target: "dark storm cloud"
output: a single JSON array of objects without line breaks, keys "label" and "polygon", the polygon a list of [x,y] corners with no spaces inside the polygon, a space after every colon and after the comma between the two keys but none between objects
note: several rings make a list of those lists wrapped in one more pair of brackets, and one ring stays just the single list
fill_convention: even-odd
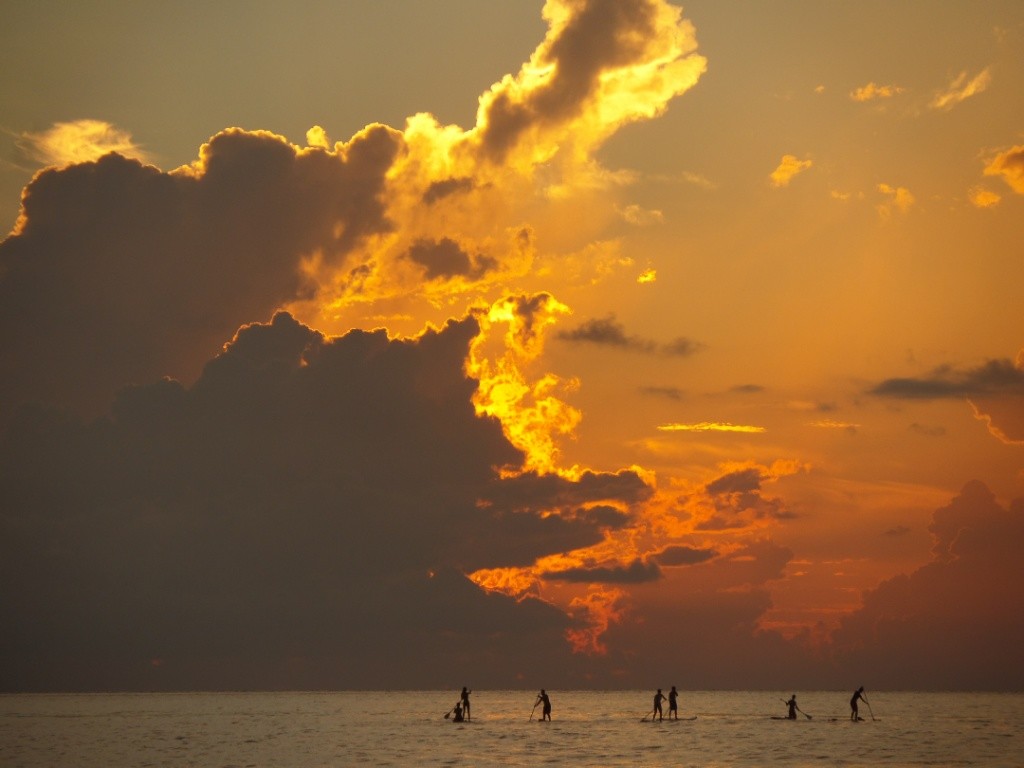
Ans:
[{"label": "dark storm cloud", "polygon": [[211,138],[194,169],[167,173],[112,153],[94,162],[40,172],[23,193],[22,228],[0,244],[0,409],[30,399],[101,411],[124,382],[146,382],[167,374],[189,382],[238,326],[256,317],[266,317],[285,302],[304,296],[311,288],[302,279],[299,260],[317,251],[329,262],[339,263],[365,236],[389,230],[380,198],[387,170],[400,147],[400,135],[379,125],[363,131],[337,153],[298,149],[273,134],[230,129]]},{"label": "dark storm cloud", "polygon": [[761,486],[762,475],[760,470],[755,467],[729,473],[718,478],[705,486],[705,491],[712,495],[728,493],[744,493],[759,490]]},{"label": "dark storm cloud", "polygon": [[833,638],[836,659],[858,679],[869,674],[892,688],[923,689],[1020,690],[1024,683],[1024,669],[1019,662],[1020,648],[1024,646],[1024,581],[1021,577],[1020,553],[1024,547],[1024,498],[1003,507],[983,483],[972,480],[948,506],[935,511],[930,529],[934,538],[934,560],[910,574],[895,576],[864,594],[862,608],[843,619]]},{"label": "dark storm cloud", "polygon": [[561,340],[574,343],[590,343],[598,345],[651,354],[657,353],[670,356],[689,356],[702,349],[703,345],[685,338],[679,338],[667,344],[661,345],[654,341],[627,334],[624,325],[616,321],[613,315],[602,318],[589,320],[572,329],[558,332],[555,336]]},{"label": "dark storm cloud", "polygon": [[[477,567],[512,565],[600,540],[602,529],[619,522],[606,513],[580,514],[579,509],[644,498],[652,492],[632,473],[588,473],[578,482],[530,475],[505,481],[496,468],[519,465],[522,455],[506,441],[498,421],[477,416],[471,399],[477,384],[464,373],[464,361],[479,326],[471,317],[411,340],[390,340],[384,331],[355,331],[330,340],[280,312],[271,323],[245,326],[191,387],[165,379],[123,390],[108,417],[86,422],[40,407],[22,407],[0,438],[0,626],[0,680],[4,689],[379,687],[384,679],[410,685],[446,685],[466,674],[510,686],[525,665],[553,673],[573,666],[563,635],[571,620],[548,604],[485,593],[462,574]],[[567,506],[570,515],[540,514]]]},{"label": "dark storm cloud", "polygon": [[637,559],[626,565],[580,567],[542,573],[541,578],[545,580],[575,583],[630,584],[638,584],[658,580],[663,576],[656,562]]},{"label": "dark storm cloud", "polygon": [[474,260],[456,241],[446,237],[439,240],[421,239],[413,243],[406,255],[408,259],[424,268],[424,275],[427,280],[460,276],[478,278],[498,265],[496,260],[479,253]]},{"label": "dark storm cloud", "polygon": [[989,361],[979,367],[961,370],[946,366],[937,369],[927,376],[920,378],[898,378],[886,379],[870,389],[868,393],[880,396],[904,399],[922,399],[971,398],[983,396],[1007,396],[1024,397],[1024,370],[1008,359]]},{"label": "dark storm cloud", "polygon": [[717,556],[719,552],[710,548],[697,548],[681,545],[672,545],[655,554],[652,559],[662,566],[674,566],[693,565],[705,562]]}]

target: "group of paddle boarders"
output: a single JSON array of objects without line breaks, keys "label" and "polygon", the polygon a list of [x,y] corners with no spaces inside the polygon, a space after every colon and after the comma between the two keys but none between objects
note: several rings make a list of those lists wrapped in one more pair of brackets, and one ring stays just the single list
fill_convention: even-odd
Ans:
[{"label": "group of paddle boarders", "polygon": [[470,701],[469,697],[472,692],[468,688],[464,686],[461,691],[460,698],[452,709],[445,715],[445,719],[451,718],[453,722],[460,722],[471,721]]},{"label": "group of paddle boarders", "polygon": [[[658,688],[653,699],[653,711],[644,717],[642,721],[663,722],[663,703],[667,698],[669,705],[668,720],[678,720],[678,702],[679,696],[676,686],[672,686],[667,696]],[[462,687],[459,699],[453,708],[445,715],[445,719],[451,718],[453,722],[471,721],[470,700],[471,691],[466,687]],[[551,699],[544,689],[541,689],[531,711],[531,722],[538,706],[543,705],[539,722],[551,722]],[[852,722],[864,719],[859,716],[858,702],[862,701],[870,707],[864,694],[864,686],[860,686],[853,694],[850,702]],[[783,700],[787,707],[787,716],[779,719],[797,720],[797,711],[808,719],[813,718],[798,707],[795,694],[788,700]]]},{"label": "group of paddle boarders", "polygon": [[[659,687],[654,695],[653,706],[653,711],[643,719],[651,718],[651,722],[655,722],[655,716],[659,722],[663,720],[663,715],[662,702],[667,698]],[[676,686],[672,686],[667,697],[669,704],[669,720],[675,719],[678,720],[678,694]]]},{"label": "group of paddle boarders", "polygon": [[[863,720],[859,714],[858,702],[862,701],[870,707],[870,705],[864,695],[864,686],[860,686],[853,694],[850,703],[851,710],[850,721],[857,721]],[[804,715],[807,719],[813,718],[798,707],[796,700],[796,694],[793,694],[789,700],[784,702],[787,707],[787,715],[784,719],[797,720],[797,711]]]}]

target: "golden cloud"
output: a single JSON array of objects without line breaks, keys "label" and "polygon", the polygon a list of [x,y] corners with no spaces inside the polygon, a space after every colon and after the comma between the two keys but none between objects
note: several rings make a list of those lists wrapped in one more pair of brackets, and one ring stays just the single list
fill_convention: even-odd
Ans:
[{"label": "golden cloud", "polygon": [[793,177],[811,167],[814,163],[810,160],[800,160],[796,156],[789,154],[785,154],[782,158],[777,168],[770,174],[770,178],[772,186],[778,188],[787,186]]},{"label": "golden cloud", "polygon": [[985,91],[991,83],[991,69],[987,67],[968,81],[967,71],[962,72],[952,80],[946,88],[936,93],[929,105],[930,108],[940,110],[949,110],[971,97]]},{"label": "golden cloud", "polygon": [[1018,194],[1024,194],[1024,145],[1017,145],[1003,152],[999,153],[989,161],[983,173],[988,176],[998,176]]},{"label": "golden cloud", "polygon": [[905,89],[896,85],[879,85],[873,82],[867,84],[856,88],[849,94],[851,99],[858,102],[865,102],[880,99],[888,99],[904,92]]},{"label": "golden cloud", "polygon": [[721,422],[701,422],[692,424],[674,423],[665,424],[657,426],[658,431],[675,432],[726,432],[749,433],[761,433],[766,432],[766,428],[761,426],[743,425],[739,425]]},{"label": "golden cloud", "polygon": [[877,190],[885,196],[885,201],[877,206],[877,210],[882,218],[889,218],[894,208],[903,214],[907,213],[915,202],[915,198],[909,190],[903,187],[894,187],[885,183],[881,183],[877,186]]},{"label": "golden cloud", "polygon": [[114,152],[147,164],[151,162],[151,156],[133,141],[131,133],[104,121],[91,119],[81,119],[76,121],[55,123],[50,129],[39,133],[21,133],[17,144],[29,156],[46,166],[59,167],[94,161],[107,154]]},{"label": "golden cloud", "polygon": [[969,190],[968,196],[971,204],[978,208],[989,208],[998,205],[1001,201],[1001,196],[997,193],[981,186],[975,186]]}]

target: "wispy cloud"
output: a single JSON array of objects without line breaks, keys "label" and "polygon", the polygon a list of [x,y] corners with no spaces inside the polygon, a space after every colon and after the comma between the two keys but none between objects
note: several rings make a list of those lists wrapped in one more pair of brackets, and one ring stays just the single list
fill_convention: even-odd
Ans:
[{"label": "wispy cloud", "polygon": [[787,154],[782,157],[780,162],[776,169],[770,174],[770,180],[773,187],[779,188],[787,186],[794,177],[812,166],[813,162],[810,160],[801,160],[792,154]]},{"label": "wispy cloud", "polygon": [[991,83],[991,69],[987,67],[972,78],[968,79],[967,71],[963,71],[949,83],[947,87],[937,92],[929,104],[930,108],[938,110],[949,110],[971,97],[985,91]]},{"label": "wispy cloud", "polygon": [[890,218],[894,209],[904,214],[908,212],[916,200],[913,194],[907,189],[903,187],[895,187],[885,183],[881,183],[876,187],[880,193],[885,196],[885,200],[877,206],[877,210],[882,218]]},{"label": "wispy cloud", "polygon": [[693,424],[670,423],[657,426],[658,431],[675,432],[726,432],[749,433],[762,433],[767,431],[764,426],[740,425],[724,422],[702,422]]},{"label": "wispy cloud", "polygon": [[905,89],[896,85],[879,85],[873,82],[872,82],[854,89],[849,95],[852,100],[859,102],[865,102],[891,98],[904,92]]},{"label": "wispy cloud", "polygon": [[34,160],[47,166],[62,167],[74,164],[94,161],[112,152],[147,163],[151,162],[151,156],[134,141],[131,133],[104,121],[91,119],[81,119],[76,121],[55,123],[50,129],[36,133],[21,133],[16,142],[23,152]]}]

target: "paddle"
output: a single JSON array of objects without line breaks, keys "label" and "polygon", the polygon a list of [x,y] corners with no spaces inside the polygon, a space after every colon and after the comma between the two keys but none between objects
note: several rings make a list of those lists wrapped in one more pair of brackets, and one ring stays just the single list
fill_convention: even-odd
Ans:
[{"label": "paddle", "polygon": [[454,710],[454,706],[449,712],[444,715],[444,719],[449,719],[451,715]]},{"label": "paddle", "polygon": [[532,711],[531,709],[531,714],[529,720],[530,721],[532,721],[532,718],[535,712],[537,706],[540,702],[538,700],[538,702],[534,704]]},{"label": "paddle", "polygon": [[875,721],[876,719],[874,715],[870,704],[865,697],[864,698],[862,694],[862,698],[865,703],[868,707],[869,708],[869,712],[871,715],[872,720]]},{"label": "paddle", "polygon": [[648,714],[645,715],[641,720],[641,722],[645,722],[647,721],[649,717],[653,717],[654,713],[655,715],[656,710],[652,710],[652,712]]}]

